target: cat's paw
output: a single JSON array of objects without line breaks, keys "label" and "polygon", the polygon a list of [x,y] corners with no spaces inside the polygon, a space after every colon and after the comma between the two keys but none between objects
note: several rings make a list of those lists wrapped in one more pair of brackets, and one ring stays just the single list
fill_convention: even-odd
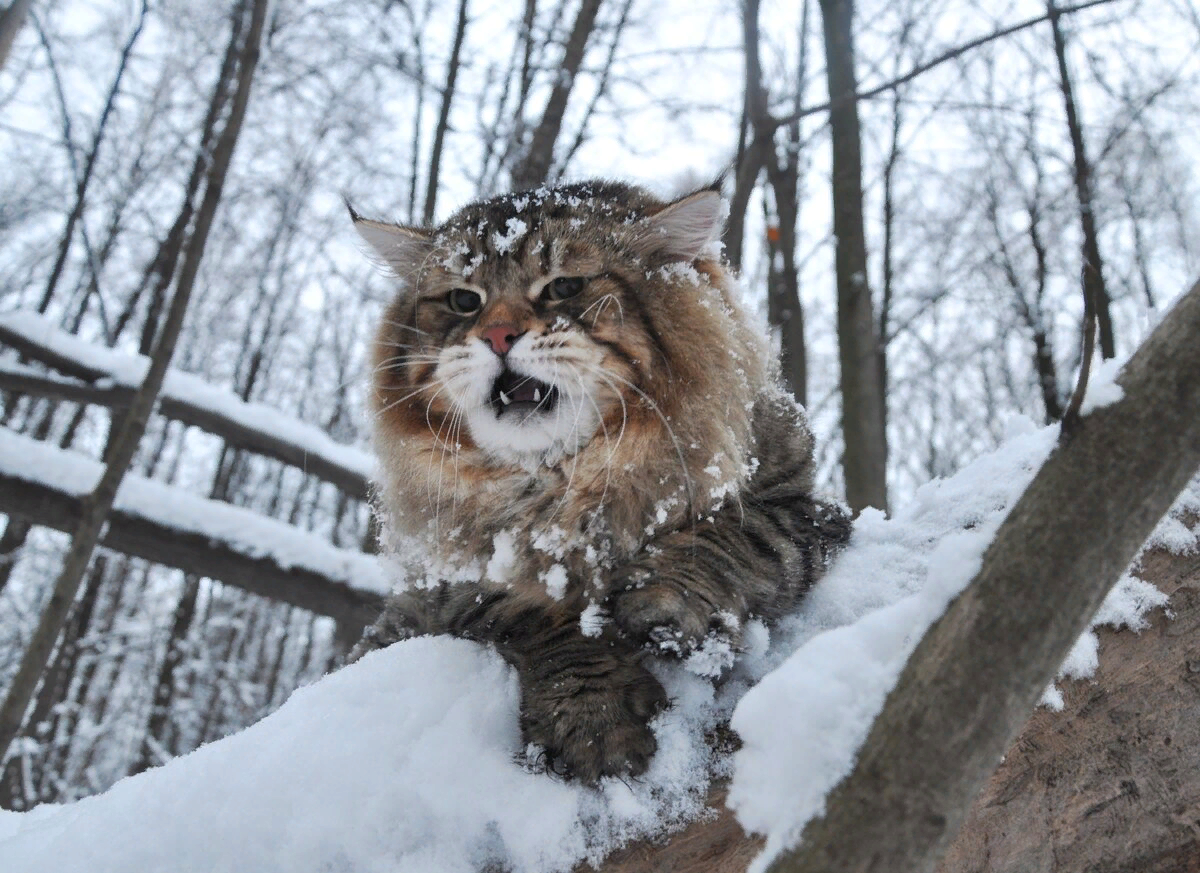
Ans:
[{"label": "cat's paw", "polygon": [[612,599],[611,611],[614,623],[625,636],[636,644],[662,655],[686,658],[707,641],[717,637],[735,649],[740,640],[741,623],[733,613],[715,610],[707,600],[675,586],[648,582],[617,592]]},{"label": "cat's paw", "polygon": [[670,702],[658,680],[630,656],[621,659],[605,653],[605,657],[588,656],[586,664],[560,664],[553,672],[539,671],[540,675],[523,677],[521,719],[525,741],[541,747],[545,767],[560,775],[592,784],[607,776],[638,776],[646,770],[658,746],[648,722]]}]

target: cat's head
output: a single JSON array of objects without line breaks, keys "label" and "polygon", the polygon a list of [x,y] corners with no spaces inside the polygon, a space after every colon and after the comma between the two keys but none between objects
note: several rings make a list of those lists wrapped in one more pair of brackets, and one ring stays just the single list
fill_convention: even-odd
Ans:
[{"label": "cat's head", "polygon": [[672,202],[662,202],[639,188],[608,182],[587,182],[502,196],[468,205],[435,230],[406,227],[355,218],[356,228],[403,285],[386,314],[376,345],[374,386],[377,432],[409,437],[422,433],[451,453],[478,449],[497,463],[535,466],[573,455],[597,435],[627,425],[631,407],[648,408],[661,420],[669,416],[670,394],[703,388],[705,361],[739,354],[719,311],[706,318],[703,311],[730,308],[704,273],[721,272],[716,253],[725,207],[716,190],[702,190]]}]

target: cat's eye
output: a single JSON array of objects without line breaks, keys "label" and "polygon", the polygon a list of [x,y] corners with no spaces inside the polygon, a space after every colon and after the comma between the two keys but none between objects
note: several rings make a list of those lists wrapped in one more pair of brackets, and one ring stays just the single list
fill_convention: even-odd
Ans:
[{"label": "cat's eye", "polygon": [[447,304],[452,311],[458,314],[467,315],[477,312],[483,307],[483,296],[478,292],[470,289],[456,288],[447,293],[446,300]]},{"label": "cat's eye", "polygon": [[546,285],[543,292],[550,301],[559,301],[578,295],[585,288],[586,280],[582,277],[558,277]]}]

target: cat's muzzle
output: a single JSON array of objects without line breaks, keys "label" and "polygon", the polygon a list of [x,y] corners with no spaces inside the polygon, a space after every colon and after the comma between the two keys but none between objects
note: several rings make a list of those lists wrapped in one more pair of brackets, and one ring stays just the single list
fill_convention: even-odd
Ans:
[{"label": "cat's muzzle", "polygon": [[498,417],[511,414],[524,416],[535,412],[550,413],[558,403],[558,392],[556,388],[537,379],[505,369],[496,379],[493,385],[489,402]]}]

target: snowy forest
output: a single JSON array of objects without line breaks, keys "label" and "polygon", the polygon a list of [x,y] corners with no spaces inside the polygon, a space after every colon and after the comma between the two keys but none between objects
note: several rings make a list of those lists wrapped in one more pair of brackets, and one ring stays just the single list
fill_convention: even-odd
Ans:
[{"label": "snowy forest", "polygon": [[[1008,0],[990,5],[949,0],[665,0],[456,0],[220,0],[12,0],[0,13],[0,549],[0,694],[27,685],[0,770],[0,808],[17,811],[78,800],[258,722],[340,663],[390,587],[370,509],[369,342],[394,284],[364,253],[345,209],[410,224],[433,224],[476,197],[595,176],[630,181],[668,198],[720,178],[730,208],[723,248],[779,354],[784,380],[814,422],[820,488],[880,520],[1026,430],[1063,419],[1081,367],[1086,300],[1095,300],[1096,362],[1127,359],[1200,273],[1200,7],[1191,0]],[[975,473],[976,486],[1021,465]],[[79,579],[65,589],[54,582],[73,564]],[[36,675],[18,668],[42,647]],[[90,490],[112,478],[107,505]]]}]

